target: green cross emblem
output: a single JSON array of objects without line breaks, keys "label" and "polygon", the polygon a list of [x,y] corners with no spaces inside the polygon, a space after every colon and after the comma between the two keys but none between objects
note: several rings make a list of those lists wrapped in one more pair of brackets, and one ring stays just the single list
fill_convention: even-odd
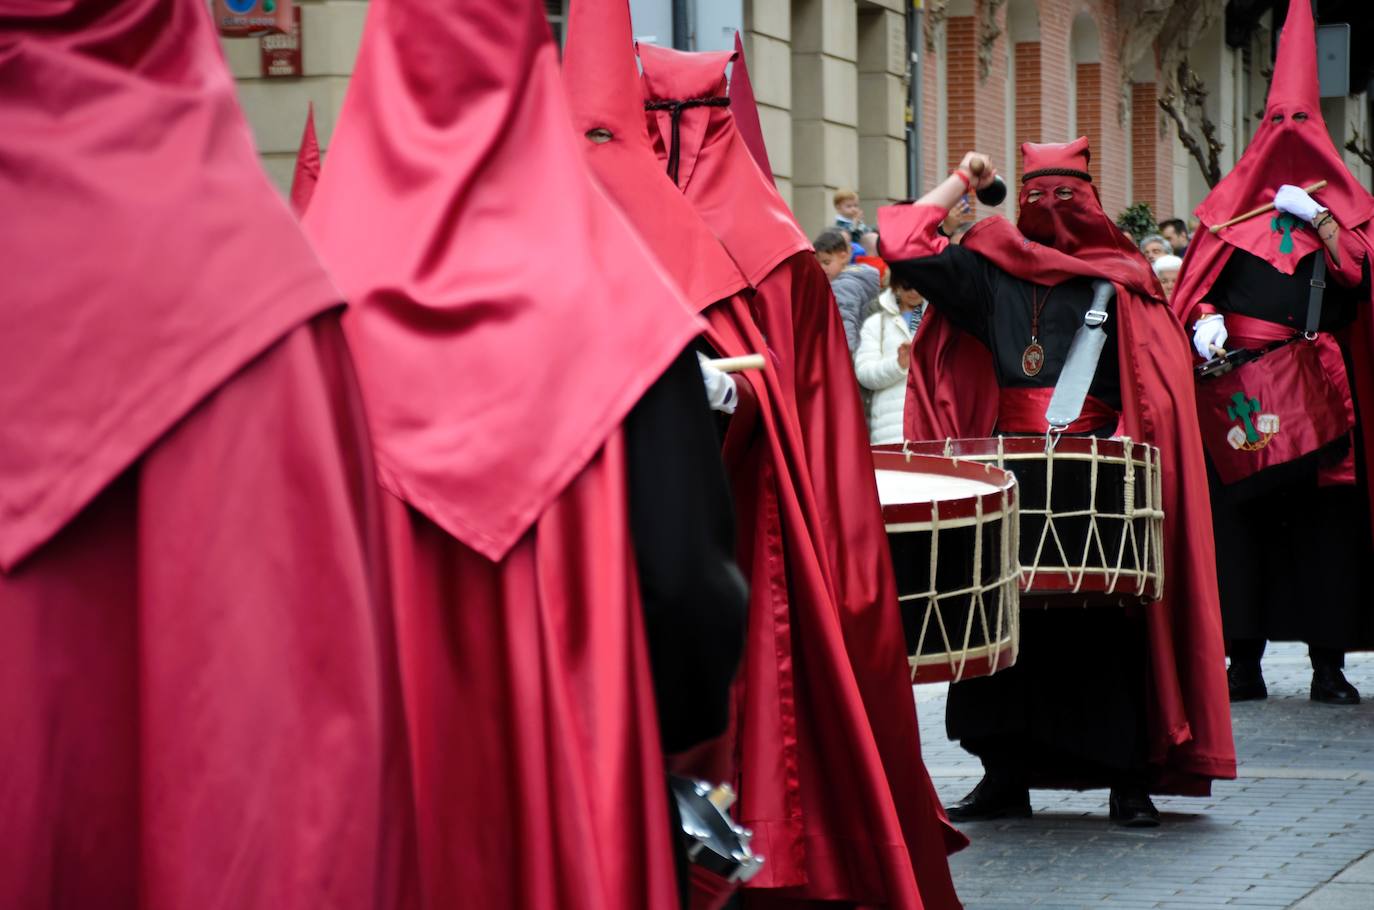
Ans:
[{"label": "green cross emblem", "polygon": [[1239,391],[1232,396],[1233,405],[1227,407],[1228,417],[1232,420],[1241,421],[1246,434],[1247,443],[1253,444],[1260,441],[1261,437],[1255,428],[1252,417],[1260,412],[1261,405],[1257,398],[1247,398],[1246,393]]},{"label": "green cross emblem", "polygon": [[1283,235],[1280,241],[1279,252],[1284,254],[1291,253],[1294,248],[1292,230],[1302,223],[1297,217],[1289,213],[1282,213],[1271,218],[1271,230],[1275,232],[1282,231]]}]

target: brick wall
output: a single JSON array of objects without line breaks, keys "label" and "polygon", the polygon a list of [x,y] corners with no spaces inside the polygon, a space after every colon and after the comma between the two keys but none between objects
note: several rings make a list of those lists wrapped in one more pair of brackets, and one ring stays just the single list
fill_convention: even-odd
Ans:
[{"label": "brick wall", "polygon": [[1019,42],[1015,48],[1015,136],[1016,160],[1013,167],[1007,167],[1018,177],[1024,170],[1021,158],[1021,147],[1023,143],[1041,141],[1042,130],[1041,43],[1037,42]]},{"label": "brick wall", "polygon": [[1157,83],[1133,83],[1131,87],[1131,130],[1133,159],[1132,200],[1148,202],[1159,219],[1172,217],[1172,139],[1170,130],[1161,126],[1161,112],[1157,103],[1159,93]]},{"label": "brick wall", "polygon": [[1104,148],[1103,143],[1102,76],[1100,63],[1078,63],[1075,68],[1076,133],[1088,139],[1090,151],[1089,171],[1100,192],[1105,188],[1103,180]]},{"label": "brick wall", "polygon": [[946,100],[948,131],[946,170],[956,168],[966,151],[977,148],[977,125],[976,110],[980,95],[986,95],[985,86],[978,85],[975,38],[976,20],[972,15],[947,19],[945,72],[948,81]]}]

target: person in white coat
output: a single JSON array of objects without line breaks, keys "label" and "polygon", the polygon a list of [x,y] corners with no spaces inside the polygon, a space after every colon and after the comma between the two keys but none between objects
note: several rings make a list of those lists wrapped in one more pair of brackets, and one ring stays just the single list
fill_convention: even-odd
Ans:
[{"label": "person in white coat", "polygon": [[891,286],[879,296],[878,308],[863,324],[855,357],[855,373],[861,385],[873,394],[868,414],[871,444],[900,443],[903,438],[903,418],[911,345],[926,304],[919,292],[906,285],[894,273]]}]

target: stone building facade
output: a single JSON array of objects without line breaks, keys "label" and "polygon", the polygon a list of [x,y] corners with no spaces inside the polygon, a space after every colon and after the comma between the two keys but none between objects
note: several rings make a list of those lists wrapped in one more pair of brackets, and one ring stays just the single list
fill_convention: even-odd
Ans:
[{"label": "stone building facade", "polygon": [[[1178,140],[1174,123],[1156,103],[1185,59],[1209,89],[1205,108],[1222,145],[1219,163],[1225,173],[1248,141],[1263,103],[1272,40],[1271,11],[1240,18],[1225,0],[914,0],[924,7],[917,54],[923,101],[917,120],[924,187],[937,180],[971,147],[995,156],[1013,191],[1000,210],[1013,215],[1019,143],[1089,137],[1093,148],[1092,169],[1108,213],[1114,216],[1132,202],[1145,200],[1160,217],[1189,214],[1208,190],[1200,168]],[[732,46],[734,28],[742,30],[769,154],[778,185],[807,231],[813,234],[832,220],[831,195],[840,186],[856,187],[870,216],[878,205],[907,196],[908,0],[630,0],[637,34],[644,40],[710,50]],[[303,76],[263,78],[257,39],[223,40],[267,168],[280,186],[287,186],[307,106],[313,101],[321,144],[326,148],[344,95],[367,9],[366,0],[300,0],[303,29]],[[1369,97],[1362,93],[1323,101],[1323,111],[1339,148],[1354,131],[1370,135]],[[545,0],[555,34],[560,34],[570,0]],[[688,34],[673,36],[674,2],[687,11]],[[1346,162],[1368,186],[1369,167],[1349,153]]]}]

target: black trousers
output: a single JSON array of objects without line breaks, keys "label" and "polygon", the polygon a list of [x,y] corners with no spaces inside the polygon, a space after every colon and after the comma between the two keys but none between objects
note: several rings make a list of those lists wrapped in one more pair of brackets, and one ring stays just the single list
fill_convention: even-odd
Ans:
[{"label": "black trousers", "polygon": [[1034,786],[1087,788],[1139,782],[1144,778],[1147,752],[1146,709],[1148,666],[1143,613],[1119,608],[1022,608],[1021,647],[1016,665],[994,675],[951,684],[946,719],[947,734],[982,760],[987,771],[1011,774]]},{"label": "black trousers", "polygon": [[1305,641],[1318,657],[1322,652],[1337,652],[1374,646],[1374,605],[1370,601],[1371,554],[1368,507],[1364,490],[1358,486],[1318,486],[1316,457],[1274,467],[1233,485],[1223,485],[1208,464],[1224,632],[1233,657],[1257,659],[1265,640]]}]

